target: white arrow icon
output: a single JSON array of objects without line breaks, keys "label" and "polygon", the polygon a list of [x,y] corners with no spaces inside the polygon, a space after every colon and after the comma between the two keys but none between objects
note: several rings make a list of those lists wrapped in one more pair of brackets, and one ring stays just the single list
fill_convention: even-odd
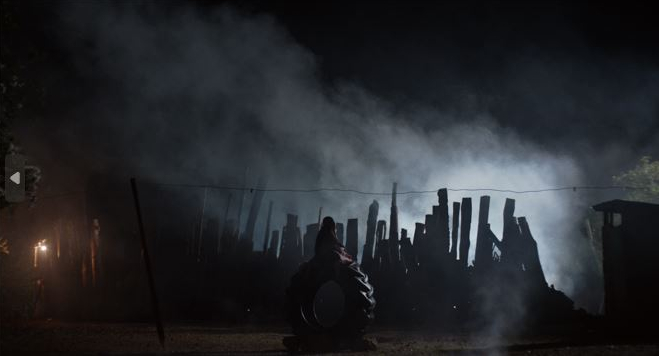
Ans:
[{"label": "white arrow icon", "polygon": [[20,184],[21,180],[21,176],[20,172],[17,172],[15,173],[8,178],[14,183],[18,185]]}]

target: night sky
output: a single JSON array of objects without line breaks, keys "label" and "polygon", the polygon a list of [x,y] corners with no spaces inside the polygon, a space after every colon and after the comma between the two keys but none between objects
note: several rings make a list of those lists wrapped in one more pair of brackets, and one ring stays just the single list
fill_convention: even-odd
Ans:
[{"label": "night sky", "polygon": [[[314,74],[330,87],[347,82],[360,86],[391,104],[393,110],[405,110],[411,106],[427,106],[451,113],[455,120],[466,121],[476,113],[488,112],[501,127],[510,129],[549,149],[584,158],[590,156],[590,150],[606,149],[609,163],[601,161],[586,167],[591,179],[603,183],[623,166],[630,167],[629,157],[658,154],[659,112],[657,100],[658,27],[647,2],[508,2],[504,1],[406,2],[280,2],[258,1],[236,2],[194,1],[186,3],[178,1],[110,6],[116,8],[140,8],[145,15],[154,7],[170,16],[185,8],[195,8],[202,14],[229,7],[246,16],[269,16],[298,44],[312,53],[317,64]],[[62,47],[62,38],[77,36],[60,23],[73,2],[35,2],[8,5],[18,26],[4,33],[15,57],[33,64],[24,76],[49,90],[39,114],[65,111],[71,96],[59,97],[61,76],[71,83],[64,93],[85,96],[99,84],[95,77],[91,82],[76,67],[76,53]],[[29,120],[42,121],[33,115],[24,115],[16,127]],[[613,152],[612,144],[625,150],[624,154]],[[58,119],[46,118],[56,126]]]}]

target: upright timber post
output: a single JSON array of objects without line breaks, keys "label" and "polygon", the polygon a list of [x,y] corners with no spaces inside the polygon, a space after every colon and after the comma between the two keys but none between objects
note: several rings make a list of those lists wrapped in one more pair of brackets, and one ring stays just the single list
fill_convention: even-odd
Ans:
[{"label": "upright timber post", "polygon": [[368,272],[372,266],[373,262],[373,251],[375,243],[375,237],[377,221],[377,217],[379,209],[379,205],[376,200],[374,200],[369,207],[369,213],[367,221],[367,225],[364,248],[362,252],[362,256],[361,263],[363,268]]},{"label": "upright timber post", "polygon": [[394,181],[392,191],[392,198],[390,214],[389,239],[388,246],[389,244],[389,251],[390,261],[393,268],[396,268],[398,263],[400,259],[399,246],[399,240],[398,211],[396,202],[397,188],[397,183]]},{"label": "upright timber post", "polygon": [[415,225],[415,229],[413,237],[413,245],[414,253],[416,256],[417,261],[419,265],[425,267],[426,261],[425,257],[427,256],[426,251],[427,253],[427,245],[425,237],[425,227],[423,223],[418,223],[418,221]]},{"label": "upright timber post", "polygon": [[268,250],[270,230],[271,216],[272,212],[273,202],[271,199],[269,202],[268,213],[266,223],[265,233],[264,237],[263,248],[263,255],[267,254]]},{"label": "upright timber post", "polygon": [[459,256],[460,264],[463,268],[467,267],[469,262],[468,258],[470,246],[470,233],[472,210],[472,205],[471,198],[463,198],[461,206],[460,237],[459,248]]},{"label": "upright timber post", "polygon": [[478,270],[488,270],[492,260],[492,253],[493,243],[489,237],[489,229],[488,224],[490,196],[481,196],[480,201],[476,247],[475,260],[475,268]]},{"label": "upright timber post", "polygon": [[319,230],[319,225],[316,223],[312,224],[308,224],[306,227],[306,230],[303,236],[303,256],[305,260],[310,260],[314,256],[315,252],[315,246],[316,238],[318,234]]},{"label": "upright timber post", "polygon": [[293,214],[287,214],[287,221],[281,232],[280,253],[280,258],[287,263],[293,266],[297,266],[302,257],[302,246],[300,246],[300,232],[297,224],[298,216]]},{"label": "upright timber post", "polygon": [[436,219],[437,226],[439,239],[440,255],[439,255],[442,259],[446,259],[446,256],[449,252],[450,239],[451,239],[449,232],[448,205],[448,194],[446,188],[438,189],[438,213]]},{"label": "upright timber post", "polygon": [[[434,214],[426,214],[424,222],[425,228],[425,236],[428,242],[429,242],[429,246],[437,246],[437,236],[436,232],[437,230],[436,217]],[[432,206],[433,213],[437,210],[436,206]],[[435,251],[431,251],[432,256],[435,257]]]},{"label": "upright timber post", "polygon": [[[437,232],[436,216],[433,214],[426,214],[424,222],[425,229],[424,240],[425,249],[423,252],[424,257],[423,258],[427,268],[432,268],[432,266],[439,262],[440,258],[438,255],[439,253],[438,240],[436,232]],[[433,211],[437,210],[435,205],[433,207]]]},{"label": "upright timber post", "polygon": [[384,237],[386,234],[386,221],[380,219],[377,224],[376,233],[376,239],[374,264],[375,266],[373,270],[381,271],[382,265],[383,255],[389,251],[383,251],[383,245]]},{"label": "upright timber post", "polygon": [[344,244],[344,224],[342,223],[336,223],[337,237],[340,243],[343,244]]},{"label": "upright timber post", "polygon": [[407,236],[407,229],[401,229],[400,251],[401,255],[401,262],[405,272],[410,273],[416,270],[416,262],[414,250],[410,240]]},{"label": "upright timber post", "polygon": [[249,212],[245,230],[244,237],[246,241],[243,242],[250,252],[253,251],[253,242],[255,226],[256,222],[263,198],[264,194],[264,190],[267,184],[264,178],[260,178],[257,183],[257,187],[254,191],[254,194],[251,206]]},{"label": "upright timber post", "polygon": [[532,235],[527,221],[525,217],[520,217],[518,220],[521,237],[526,245],[525,248],[526,249],[523,262],[526,269],[531,275],[532,281],[538,285],[544,287],[548,286],[546,280],[540,261],[536,242]]},{"label": "upright timber post", "polygon": [[277,259],[279,255],[279,231],[277,230],[273,230],[272,233],[272,239],[271,237],[268,253],[269,256],[274,257],[274,259]]},{"label": "upright timber post", "polygon": [[358,219],[354,218],[355,219],[348,219],[346,230],[346,248],[349,254],[352,255],[355,260],[357,260],[358,252]]},{"label": "upright timber post", "polygon": [[453,261],[457,259],[458,249],[457,247],[458,241],[459,219],[460,215],[460,202],[454,202],[453,205],[452,220],[451,239],[451,243],[450,256]]},{"label": "upright timber post", "polygon": [[519,259],[520,241],[519,237],[520,233],[519,227],[517,223],[517,219],[514,217],[515,203],[514,199],[507,198],[505,202],[503,213],[503,229],[501,243],[502,246],[501,251],[501,262],[506,265],[516,268],[522,268],[522,264]]},{"label": "upright timber post", "polygon": [[131,184],[137,216],[143,254],[148,280],[152,304],[156,320],[156,326],[159,339],[161,346],[164,347],[165,338],[163,325],[159,308],[158,298],[157,297],[154,278],[150,260],[146,238],[143,223],[137,187],[135,178],[130,178]]}]

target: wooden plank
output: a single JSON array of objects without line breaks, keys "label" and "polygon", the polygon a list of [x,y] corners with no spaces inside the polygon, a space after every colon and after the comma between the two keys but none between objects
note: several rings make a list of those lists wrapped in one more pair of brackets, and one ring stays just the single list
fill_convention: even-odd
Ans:
[{"label": "wooden plank", "polygon": [[287,214],[287,224],[283,227],[281,235],[280,252],[280,258],[287,268],[296,268],[298,264],[301,260],[303,255],[302,252],[302,246],[299,226],[297,226],[298,216],[293,214]]},{"label": "wooden plank", "polygon": [[345,239],[344,237],[345,233],[344,224],[342,223],[336,223],[337,237],[337,238],[341,244],[344,244]]},{"label": "wooden plank", "polygon": [[417,266],[414,251],[410,238],[407,237],[407,229],[401,229],[401,238],[400,243],[401,259],[403,267],[407,273],[409,273],[415,270]]},{"label": "wooden plank", "polygon": [[540,260],[536,242],[532,235],[527,221],[525,217],[519,217],[518,221],[520,229],[521,238],[524,242],[525,250],[523,253],[523,262],[526,270],[533,282],[541,286],[547,286],[547,284],[543,269]]},{"label": "wooden plank", "polygon": [[358,219],[354,218],[352,219],[348,219],[346,233],[346,248],[349,254],[352,255],[355,260],[357,260],[358,252]]},{"label": "wooden plank", "polygon": [[303,255],[305,260],[310,260],[314,256],[316,239],[319,232],[319,225],[316,223],[306,225],[306,230],[303,239]]},{"label": "wooden plank", "polygon": [[489,236],[489,228],[487,227],[488,223],[490,196],[481,196],[480,200],[479,213],[475,259],[475,267],[481,270],[485,270],[490,267],[492,260],[492,250],[493,244]]},{"label": "wooden plank", "polygon": [[449,252],[450,241],[449,224],[448,195],[446,187],[438,190],[437,194],[438,196],[438,206],[436,215],[437,231],[440,252],[439,257],[444,260]]},{"label": "wooden plank", "polygon": [[515,216],[514,218],[515,204],[515,200],[513,199],[507,198],[504,205],[503,216],[503,229],[502,233],[501,246],[497,246],[501,251],[501,262],[507,264],[514,268],[522,269],[522,263],[520,259],[520,255],[522,247],[522,243],[520,240],[520,231]]},{"label": "wooden plank", "polygon": [[460,202],[454,202],[453,205],[452,218],[451,241],[451,247],[450,252],[451,260],[457,260],[458,249],[457,245],[458,241],[460,209]]},{"label": "wooden plank", "polygon": [[469,263],[468,258],[470,246],[470,232],[472,212],[472,205],[471,198],[462,198],[461,211],[460,234],[459,257],[460,263],[465,269]]},{"label": "wooden plank", "polygon": [[381,270],[382,256],[385,251],[383,251],[383,245],[384,237],[386,234],[386,221],[380,219],[377,224],[376,235],[377,240],[375,247],[374,270],[377,271]]},{"label": "wooden plank", "polygon": [[270,257],[278,258],[279,254],[279,245],[280,247],[279,240],[279,231],[277,230],[273,230],[272,232],[272,236],[268,253]]},{"label": "wooden plank", "polygon": [[414,241],[412,241],[412,246],[414,249],[414,255],[416,256],[416,260],[420,265],[424,265],[426,262],[425,258],[427,249],[425,245],[426,245],[425,229],[426,229],[425,225],[421,223],[416,223],[414,226]]},{"label": "wooden plank", "polygon": [[263,246],[262,251],[263,249],[263,254],[267,254],[270,231],[271,218],[272,212],[273,202],[271,199],[269,202],[268,213],[266,223],[264,238]]},{"label": "wooden plank", "polygon": [[364,268],[369,272],[373,262],[373,255],[375,244],[375,237],[377,221],[377,218],[379,210],[379,205],[377,201],[373,200],[369,207],[369,212],[367,222],[367,228],[366,232],[364,248],[362,252],[362,256],[361,263]]},{"label": "wooden plank", "polygon": [[390,263],[393,265],[397,265],[400,260],[399,246],[398,217],[398,211],[396,203],[397,187],[397,183],[394,181],[392,191],[392,200],[390,214],[389,239],[388,245],[389,249]]},{"label": "wooden plank", "polygon": [[254,236],[255,226],[258,216],[262,202],[264,194],[264,189],[267,185],[266,180],[262,177],[258,179],[257,188],[254,192],[254,194],[248,215],[245,231],[244,237],[246,240],[245,242],[250,252],[253,250],[253,242]]}]

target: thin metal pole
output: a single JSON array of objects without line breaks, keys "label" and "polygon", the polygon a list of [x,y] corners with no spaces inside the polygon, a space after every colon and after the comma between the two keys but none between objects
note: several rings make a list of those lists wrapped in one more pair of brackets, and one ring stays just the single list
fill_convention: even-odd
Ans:
[{"label": "thin metal pole", "polygon": [[246,166],[244,173],[242,190],[241,194],[241,198],[238,211],[237,222],[237,233],[239,240],[241,237],[241,219],[244,201],[245,199],[245,193],[247,189],[246,181],[247,181],[248,168]]},{"label": "thin metal pole", "polygon": [[[225,229],[229,226],[227,221],[230,207],[231,206],[232,194],[230,193],[228,197],[228,200],[224,215],[224,217],[222,221],[222,229],[220,230],[218,238],[217,253],[220,254],[222,246],[221,247],[222,240],[222,236],[224,232]],[[230,234],[233,232],[227,232]]]},{"label": "thin metal pole", "polygon": [[204,194],[201,213],[200,217],[199,228],[198,241],[197,262],[200,262],[201,258],[201,254],[203,237],[203,227],[205,211],[207,198],[208,188],[204,188]]},{"label": "thin metal pole", "polygon": [[269,205],[267,218],[266,223],[265,233],[263,247],[263,255],[267,254],[268,247],[268,243],[270,232],[271,215],[272,213],[273,202],[274,201],[270,200]]},{"label": "thin metal pole", "polygon": [[147,246],[140,206],[135,177],[130,179],[134,199],[138,222],[139,230],[143,252],[144,260],[147,273],[152,303],[156,320],[156,324],[159,340],[162,347],[164,347],[165,338],[163,325],[159,308],[159,306],[151,264]]}]

